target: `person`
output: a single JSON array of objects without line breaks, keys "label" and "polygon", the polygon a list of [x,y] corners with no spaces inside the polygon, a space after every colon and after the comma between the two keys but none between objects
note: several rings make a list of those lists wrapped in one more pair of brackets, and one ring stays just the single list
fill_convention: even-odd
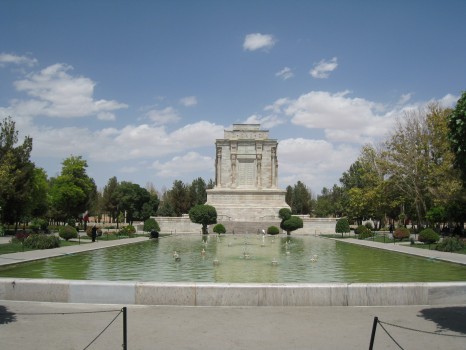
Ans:
[{"label": "person", "polygon": [[92,242],[95,242],[96,241],[97,233],[97,228],[95,224],[92,228]]}]

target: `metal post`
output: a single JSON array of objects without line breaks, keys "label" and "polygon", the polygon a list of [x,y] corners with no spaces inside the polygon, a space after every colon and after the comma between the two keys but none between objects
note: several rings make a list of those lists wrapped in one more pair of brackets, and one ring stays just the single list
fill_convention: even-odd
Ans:
[{"label": "metal post", "polygon": [[127,307],[123,307],[122,309],[123,313],[123,350],[127,350]]},{"label": "metal post", "polygon": [[374,317],[372,330],[370,342],[369,350],[371,350],[373,349],[373,345],[374,343],[376,330],[378,322],[378,317]]}]

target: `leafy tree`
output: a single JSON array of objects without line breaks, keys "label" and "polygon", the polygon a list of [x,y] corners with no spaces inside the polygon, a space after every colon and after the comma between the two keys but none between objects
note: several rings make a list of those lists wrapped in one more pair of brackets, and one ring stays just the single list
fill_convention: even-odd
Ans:
[{"label": "leafy tree", "polygon": [[293,191],[293,187],[289,185],[286,187],[285,202],[291,207],[292,205]]},{"label": "leafy tree", "polygon": [[182,214],[187,213],[191,207],[188,187],[180,180],[175,180],[171,189],[167,193],[166,199],[169,203],[175,214],[175,216],[182,216]]},{"label": "leafy tree", "polygon": [[32,217],[44,217],[47,213],[49,205],[48,206],[48,201],[49,185],[46,172],[41,168],[34,168],[33,174],[31,194],[29,203]]},{"label": "leafy tree", "polygon": [[61,174],[51,182],[50,193],[51,204],[54,210],[54,214],[57,215],[59,220],[66,221],[70,218],[77,218],[90,207],[91,201],[95,199],[97,190],[93,179],[86,174],[87,162],[80,156],[71,156],[63,161]]},{"label": "leafy tree", "polygon": [[312,208],[312,202],[311,197],[312,197],[310,189],[303,183],[300,181],[298,181],[293,188],[292,197],[292,204],[291,209],[294,214],[305,215],[310,215]]},{"label": "leafy tree", "polygon": [[192,208],[189,212],[189,218],[193,223],[197,223],[202,225],[202,234],[208,234],[207,227],[209,225],[217,223],[217,213],[214,207],[209,205],[201,204],[202,205],[197,205]]},{"label": "leafy tree", "polygon": [[448,135],[455,158],[454,163],[455,167],[460,170],[463,182],[466,183],[466,92],[463,92],[454,109],[448,117],[448,126],[449,130]]},{"label": "leafy tree", "polygon": [[205,181],[201,178],[200,177],[192,181],[191,185],[189,187],[189,193],[190,203],[191,207],[199,204],[203,204],[206,203],[207,199],[206,185]]},{"label": "leafy tree", "polygon": [[117,220],[118,210],[118,202],[117,191],[119,184],[117,178],[114,176],[109,179],[107,183],[104,187],[102,194],[102,209],[109,214],[109,215],[114,223]]},{"label": "leafy tree", "polygon": [[34,165],[30,160],[30,154],[32,150],[32,138],[26,136],[22,144],[18,144],[18,132],[15,128],[15,122],[9,117],[3,120],[0,124],[0,197],[1,215],[2,221],[12,223],[18,223],[22,217],[30,216],[32,208],[30,204],[34,175]]},{"label": "leafy tree", "polygon": [[347,218],[341,218],[337,221],[335,229],[336,234],[337,233],[341,233],[343,238],[343,234],[345,233],[349,233],[350,231],[350,226],[348,221]]},{"label": "leafy tree", "polygon": [[344,197],[342,188],[335,184],[332,189],[328,189],[324,187],[321,192],[321,195],[317,196],[317,199],[315,205],[315,211],[314,213],[316,217],[340,217],[346,213],[344,209],[343,201]]},{"label": "leafy tree", "polygon": [[150,215],[154,215],[156,208],[152,208],[152,211],[147,209],[144,205],[151,202],[151,197],[148,191],[139,185],[124,181],[118,185],[116,192],[116,197],[118,201],[118,205],[117,206],[120,213],[125,213],[127,222],[132,224],[134,220],[142,220],[147,219]]}]

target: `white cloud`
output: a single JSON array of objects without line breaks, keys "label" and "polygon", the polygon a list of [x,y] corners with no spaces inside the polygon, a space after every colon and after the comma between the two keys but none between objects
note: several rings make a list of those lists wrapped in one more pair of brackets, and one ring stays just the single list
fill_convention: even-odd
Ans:
[{"label": "white cloud", "polygon": [[342,145],[336,146],[329,142],[324,140],[316,140],[298,138],[294,139],[286,139],[279,142],[279,170],[280,174],[279,179],[282,186],[295,183],[300,180],[315,191],[319,191],[324,187],[331,187],[341,175],[356,159],[359,154],[359,146],[354,146]]},{"label": "white cloud", "polygon": [[[66,118],[82,117],[106,113],[127,107],[127,105],[113,100],[95,100],[93,96],[95,84],[91,79],[84,77],[74,77],[67,73],[73,67],[62,64],[55,64],[42,70],[38,73],[34,73],[27,75],[25,79],[19,80],[14,82],[15,88],[19,91],[23,91],[33,99],[29,100],[21,100],[17,99],[12,102],[12,109],[20,111],[20,115],[26,115],[35,116],[42,115],[51,117]],[[101,117],[109,118],[109,114],[102,114]]]},{"label": "white cloud", "polygon": [[309,72],[312,77],[320,79],[328,78],[330,72],[334,71],[338,66],[337,59],[337,57],[333,57],[332,59],[327,61],[323,59],[319,63],[315,64],[313,68]]},{"label": "white cloud", "polygon": [[243,44],[243,49],[247,51],[253,51],[261,49],[267,50],[272,48],[275,45],[276,41],[275,39],[272,35],[268,34],[252,33],[246,35]]},{"label": "white cloud", "polygon": [[259,115],[253,115],[249,117],[242,123],[249,124],[261,124],[261,128],[269,129],[284,123],[287,121],[279,117],[280,116],[272,115],[263,117]]},{"label": "white cloud", "polygon": [[161,110],[153,109],[147,112],[146,115],[150,120],[154,122],[155,125],[163,125],[171,123],[175,123],[177,122],[181,119],[177,111],[171,107],[167,107]]},{"label": "white cloud", "polygon": [[183,106],[188,107],[197,105],[198,102],[196,97],[194,96],[188,96],[183,98],[182,99],[181,97],[180,102]]},{"label": "white cloud", "polygon": [[184,155],[174,157],[166,162],[155,161],[152,165],[152,168],[156,170],[156,175],[161,177],[170,178],[170,177],[179,178],[181,174],[186,174],[204,171],[209,168],[213,172],[214,165],[214,161],[212,157],[204,156],[196,152],[189,152]]},{"label": "white cloud", "polygon": [[284,81],[285,80],[292,78],[294,75],[294,74],[291,69],[292,68],[286,67],[283,68],[283,69],[275,74],[277,77],[281,77]]},{"label": "white cloud", "polygon": [[0,67],[7,65],[7,64],[24,65],[31,67],[37,64],[38,63],[37,59],[28,57],[26,56],[20,56],[13,54],[4,53],[0,53]]},{"label": "white cloud", "polygon": [[399,105],[403,105],[407,103],[410,99],[411,100],[413,94],[412,93],[409,93],[401,95],[399,100],[398,103]]}]

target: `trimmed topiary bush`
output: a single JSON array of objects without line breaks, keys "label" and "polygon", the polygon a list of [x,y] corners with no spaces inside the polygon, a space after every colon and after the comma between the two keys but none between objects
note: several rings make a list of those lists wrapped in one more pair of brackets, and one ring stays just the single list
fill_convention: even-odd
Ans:
[{"label": "trimmed topiary bush", "polygon": [[267,229],[267,234],[272,235],[276,235],[280,233],[278,232],[280,232],[278,227],[274,226],[269,226]]},{"label": "trimmed topiary bush", "polygon": [[56,248],[60,246],[60,241],[58,237],[41,234],[30,234],[24,241],[24,246],[31,249],[49,249]]},{"label": "trimmed topiary bush", "polygon": [[393,236],[394,240],[398,240],[397,239],[401,241],[406,238],[407,240],[410,236],[410,230],[404,227],[399,227],[394,231]]},{"label": "trimmed topiary bush", "polygon": [[146,232],[150,232],[153,230],[159,232],[160,230],[159,224],[157,222],[154,218],[148,218],[144,223],[143,231]]},{"label": "trimmed topiary bush", "polygon": [[214,226],[213,231],[214,232],[218,234],[222,234],[226,233],[226,230],[223,224],[219,223]]},{"label": "trimmed topiary bush", "polygon": [[59,229],[59,236],[67,241],[72,238],[77,238],[77,230],[73,227],[69,225],[64,225],[66,226],[61,226]]},{"label": "trimmed topiary bush", "polygon": [[336,222],[335,231],[337,233],[341,233],[343,238],[343,234],[345,233],[349,233],[350,231],[350,226],[348,221],[347,218],[341,218]]},{"label": "trimmed topiary bush", "polygon": [[438,233],[433,230],[433,229],[428,228],[421,231],[418,236],[418,240],[421,242],[423,242],[426,244],[431,244],[439,241],[440,237]]}]

